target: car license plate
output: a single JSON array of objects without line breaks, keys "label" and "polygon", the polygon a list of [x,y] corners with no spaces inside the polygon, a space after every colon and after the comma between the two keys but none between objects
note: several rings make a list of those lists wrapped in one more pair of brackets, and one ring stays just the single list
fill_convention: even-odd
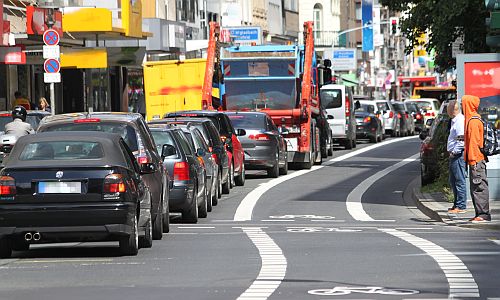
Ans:
[{"label": "car license plate", "polygon": [[39,182],[38,185],[38,193],[45,194],[80,194],[81,192],[82,186],[81,182]]},{"label": "car license plate", "polygon": [[287,151],[298,151],[298,143],[297,138],[285,138],[287,145]]}]

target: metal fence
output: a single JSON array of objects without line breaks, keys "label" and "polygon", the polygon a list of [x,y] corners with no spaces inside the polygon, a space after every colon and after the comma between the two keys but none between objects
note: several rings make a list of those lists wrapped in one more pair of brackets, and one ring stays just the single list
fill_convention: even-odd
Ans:
[{"label": "metal fence", "polygon": [[[339,40],[338,31],[313,31],[314,40],[316,48],[317,47],[324,47],[339,46]],[[303,32],[299,32],[299,43],[303,43]]]}]

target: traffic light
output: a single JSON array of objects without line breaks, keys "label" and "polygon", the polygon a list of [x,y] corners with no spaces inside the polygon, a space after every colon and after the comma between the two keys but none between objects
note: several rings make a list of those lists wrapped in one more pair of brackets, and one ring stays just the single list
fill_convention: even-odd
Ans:
[{"label": "traffic light", "polygon": [[399,33],[399,18],[395,17],[391,17],[390,20],[390,26],[391,34],[394,35],[398,35]]}]

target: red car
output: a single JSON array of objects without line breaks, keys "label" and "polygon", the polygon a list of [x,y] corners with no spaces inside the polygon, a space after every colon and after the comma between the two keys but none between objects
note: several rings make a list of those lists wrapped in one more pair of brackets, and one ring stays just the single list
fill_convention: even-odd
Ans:
[{"label": "red car", "polygon": [[245,129],[234,129],[229,117],[224,112],[216,111],[180,111],[182,112],[169,113],[165,115],[165,118],[179,117],[208,118],[213,122],[219,131],[225,146],[228,153],[229,161],[231,162],[229,172],[229,180],[223,184],[223,192],[228,192],[234,185],[243,186],[245,182],[244,151],[242,146],[237,136],[242,136],[246,135]]}]

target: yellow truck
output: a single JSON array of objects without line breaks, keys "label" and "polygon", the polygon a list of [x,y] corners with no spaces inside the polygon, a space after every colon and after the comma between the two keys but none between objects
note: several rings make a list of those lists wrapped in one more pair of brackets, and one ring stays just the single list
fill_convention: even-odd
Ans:
[{"label": "yellow truck", "polygon": [[198,110],[202,109],[202,89],[204,78],[206,59],[188,59],[180,61],[168,61],[148,62],[144,64],[144,78],[145,92],[146,114],[147,120],[158,119],[163,118],[165,113],[186,110]]}]

